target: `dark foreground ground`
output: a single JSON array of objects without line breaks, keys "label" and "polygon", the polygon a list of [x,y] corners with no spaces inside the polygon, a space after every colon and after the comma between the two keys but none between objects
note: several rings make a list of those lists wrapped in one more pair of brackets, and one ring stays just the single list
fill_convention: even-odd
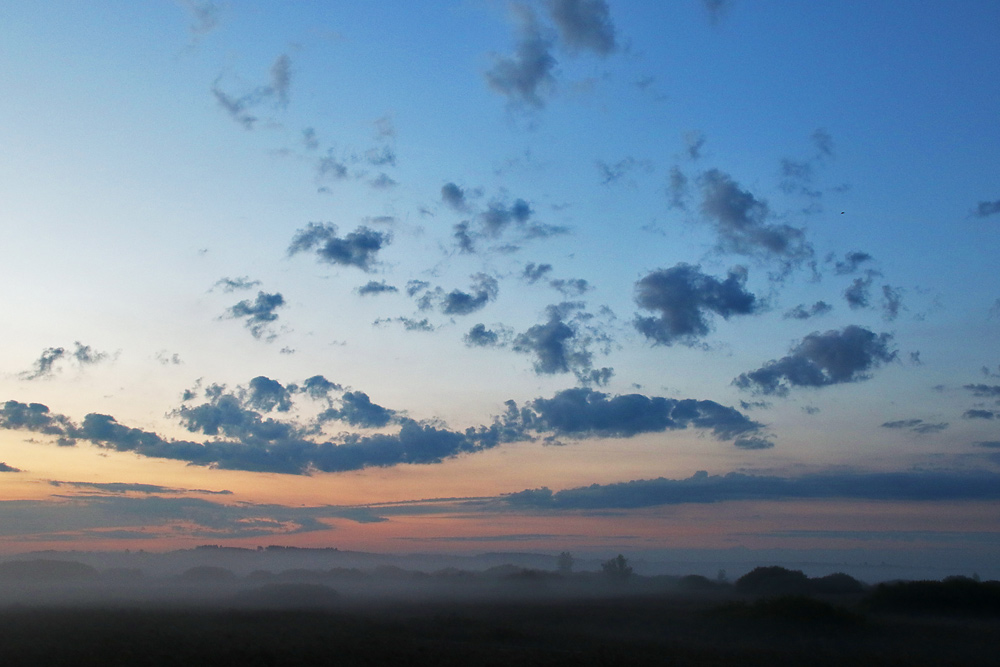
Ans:
[{"label": "dark foreground ground", "polygon": [[144,665],[341,665],[768,665],[1000,665],[1000,617],[979,615],[903,614],[859,607],[860,599],[831,602],[804,597],[779,597],[756,600],[691,599],[676,595],[628,596],[597,599],[469,602],[382,603],[368,606],[304,610],[97,608],[8,608],[0,611],[0,662],[5,665],[87,666]]}]

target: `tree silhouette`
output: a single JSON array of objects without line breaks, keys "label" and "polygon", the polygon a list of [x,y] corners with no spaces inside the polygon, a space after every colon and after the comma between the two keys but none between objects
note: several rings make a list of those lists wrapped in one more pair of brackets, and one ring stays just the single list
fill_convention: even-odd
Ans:
[{"label": "tree silhouette", "polygon": [[616,557],[602,563],[601,567],[604,574],[613,580],[618,581],[624,581],[628,579],[632,573],[632,567],[628,565],[628,559],[621,554]]},{"label": "tree silhouette", "polygon": [[565,575],[571,573],[574,562],[573,556],[567,551],[562,551],[557,558],[557,568],[560,573]]}]

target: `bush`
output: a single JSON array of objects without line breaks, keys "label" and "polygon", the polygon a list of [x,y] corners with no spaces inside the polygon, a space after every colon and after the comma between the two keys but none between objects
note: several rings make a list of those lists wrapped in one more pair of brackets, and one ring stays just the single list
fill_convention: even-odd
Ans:
[{"label": "bush", "polygon": [[741,593],[758,596],[765,595],[771,596],[778,595],[803,595],[810,592],[810,579],[801,571],[788,569],[778,566],[770,566],[766,567],[758,567],[738,579],[735,584],[736,590]]}]

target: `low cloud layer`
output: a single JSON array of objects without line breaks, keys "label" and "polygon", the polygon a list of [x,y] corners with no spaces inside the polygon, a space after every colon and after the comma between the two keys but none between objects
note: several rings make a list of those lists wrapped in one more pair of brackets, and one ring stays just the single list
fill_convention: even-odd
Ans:
[{"label": "low cloud layer", "polygon": [[754,500],[848,499],[859,500],[934,501],[954,500],[993,501],[1000,499],[1000,474],[984,472],[970,473],[948,472],[843,473],[818,474],[792,478],[731,473],[724,475],[710,475],[703,470],[686,479],[676,480],[661,478],[575,488],[554,492],[545,487],[518,492],[503,497],[507,503],[518,508],[541,510],[595,510],[633,508],[694,503],[709,503]]}]

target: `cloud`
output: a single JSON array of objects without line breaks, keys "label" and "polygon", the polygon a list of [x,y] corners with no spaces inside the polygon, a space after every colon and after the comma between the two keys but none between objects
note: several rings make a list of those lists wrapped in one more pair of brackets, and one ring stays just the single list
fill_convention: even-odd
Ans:
[{"label": "cloud", "polygon": [[783,319],[797,319],[802,320],[832,312],[832,306],[823,301],[818,301],[808,308],[803,304],[798,305],[792,309],[784,313]]},{"label": "cloud", "polygon": [[342,408],[338,410],[331,408],[325,411],[320,417],[321,422],[334,419],[346,422],[351,425],[368,428],[382,428],[392,421],[396,412],[373,403],[365,392],[348,391],[344,393],[341,399]]},{"label": "cloud", "polygon": [[963,388],[972,392],[974,396],[982,398],[1000,398],[1000,385],[972,384],[966,384]]},{"label": "cloud", "polygon": [[156,360],[163,365],[182,365],[183,363],[178,353],[172,353],[172,354],[165,350],[158,351],[155,356]]},{"label": "cloud", "polygon": [[880,425],[884,428],[909,430],[915,433],[922,435],[937,433],[950,427],[948,423],[930,423],[926,422],[921,419],[907,419],[905,420],[889,421]]},{"label": "cloud", "polygon": [[689,179],[678,167],[674,166],[670,170],[667,187],[667,192],[669,199],[669,207],[687,211],[688,187]]},{"label": "cloud", "polygon": [[517,199],[512,205],[508,206],[501,202],[495,200],[489,204],[486,211],[480,215],[484,233],[489,237],[498,237],[511,222],[522,224],[528,221],[533,212],[529,204],[524,199]]},{"label": "cloud", "polygon": [[66,486],[115,494],[137,493],[144,494],[154,494],[177,495],[192,493],[215,495],[232,495],[232,491],[227,490],[217,491],[201,489],[184,489],[151,484],[114,482],[108,483],[50,480],[49,485],[56,487]]},{"label": "cloud", "polygon": [[703,470],[688,478],[675,480],[663,478],[640,480],[604,485],[597,484],[554,492],[547,488],[530,489],[501,497],[510,505],[524,509],[551,510],[589,510],[633,508],[696,503],[711,503],[750,500],[850,499],[865,500],[930,501],[956,500],[981,501],[1000,499],[1000,475],[989,472],[905,472],[883,473],[833,473],[788,477],[742,474],[710,475]]},{"label": "cloud", "polygon": [[353,266],[367,272],[372,271],[376,261],[376,254],[392,240],[389,235],[363,226],[341,238],[336,235],[337,227],[331,223],[324,224],[309,222],[306,227],[297,231],[288,249],[289,256],[315,249],[318,260],[331,264],[345,266]]},{"label": "cloud", "polygon": [[856,278],[849,287],[844,290],[843,295],[851,309],[860,309],[869,307],[871,295],[870,290],[873,280],[871,273],[865,278]]},{"label": "cloud", "polygon": [[[869,254],[861,251],[853,251],[846,254],[844,260],[835,262],[835,273],[838,275],[847,275],[855,273],[861,265],[873,262],[874,258]],[[827,257],[827,261],[832,261],[832,255]]]},{"label": "cloud", "polygon": [[898,316],[900,310],[905,309],[902,303],[902,289],[898,288],[894,288],[889,285],[883,285],[882,289],[883,297],[882,305],[883,313],[883,318],[887,321],[894,321]]},{"label": "cloud", "polygon": [[537,374],[555,374],[571,372],[582,374],[589,373],[592,367],[592,354],[588,348],[593,339],[581,330],[582,320],[586,318],[586,314],[578,312],[572,318],[570,314],[583,308],[581,303],[566,302],[556,305],[551,305],[546,308],[547,321],[533,326],[515,337],[512,347],[514,351],[535,355],[534,369]]},{"label": "cloud", "polygon": [[700,159],[702,155],[702,151],[706,142],[706,137],[701,132],[693,131],[684,132],[683,138],[684,144],[684,152],[687,158],[694,160]]},{"label": "cloud", "polygon": [[370,281],[364,285],[358,288],[357,293],[362,296],[367,296],[388,293],[393,293],[398,292],[398,289],[394,286],[388,284],[384,281]]},{"label": "cloud", "polygon": [[767,224],[771,214],[767,203],[758,199],[750,192],[742,189],[730,176],[716,169],[712,169],[702,174],[699,180],[702,193],[701,212],[713,225],[719,237],[719,249],[725,252],[765,259],[778,259],[787,268],[813,256],[814,252],[811,244],[806,241],[803,230],[782,224]]},{"label": "cloud", "polygon": [[0,462],[0,473],[18,473],[23,471],[19,469],[9,465],[4,462]]},{"label": "cloud", "polygon": [[974,216],[981,218],[988,217],[1000,213],[1000,200],[994,201],[980,201],[973,213]]},{"label": "cloud", "polygon": [[368,182],[372,188],[383,190],[392,188],[398,185],[398,182],[384,173],[380,173],[377,177]]},{"label": "cloud", "polygon": [[824,128],[816,129],[811,136],[814,145],[822,156],[828,157],[832,157],[833,153],[833,141],[831,135]]},{"label": "cloud", "polygon": [[274,98],[278,107],[287,107],[289,89],[291,78],[290,60],[287,55],[283,54],[277,57],[270,69],[270,84],[265,86],[259,86],[250,91],[239,96],[234,96],[222,90],[219,86],[222,76],[218,77],[212,86],[211,91],[217,102],[233,120],[248,130],[252,130],[258,120],[257,116],[253,115],[252,110],[267,100]]},{"label": "cloud", "polygon": [[529,429],[537,431],[551,431],[557,435],[576,438],[595,437],[616,437],[627,438],[640,434],[684,429],[689,427],[709,430],[717,439],[726,440],[757,432],[763,427],[733,408],[724,406],[713,401],[689,399],[672,399],[634,394],[613,396],[587,388],[573,388],[558,392],[552,399],[536,399],[529,403],[524,417]]},{"label": "cloud", "polygon": [[257,410],[264,412],[275,410],[286,413],[291,407],[291,391],[280,383],[264,376],[258,376],[251,379],[245,405]]},{"label": "cloud", "polygon": [[551,272],[553,267],[549,264],[542,264],[528,263],[525,267],[521,275],[522,278],[530,284],[534,284],[541,279],[547,274]]},{"label": "cloud", "polygon": [[692,346],[697,339],[705,336],[712,330],[706,314],[714,313],[726,319],[734,315],[752,314],[758,310],[756,297],[744,289],[747,277],[746,272],[741,267],[731,270],[725,280],[721,281],[700,271],[700,267],[681,263],[671,268],[657,270],[641,278],[636,284],[635,301],[641,309],[657,312],[656,316],[648,317],[637,316],[634,324],[637,330],[656,344],[671,345],[675,343]]},{"label": "cloud", "polygon": [[465,191],[453,182],[449,182],[441,187],[441,197],[443,202],[453,209],[460,212],[464,212],[468,210],[468,205],[466,198]]},{"label": "cloud", "polygon": [[373,326],[381,326],[393,322],[397,322],[403,325],[404,329],[408,331],[412,331],[433,332],[437,329],[425,318],[419,320],[401,316],[394,318],[379,318],[373,322]]},{"label": "cloud", "polygon": [[[246,318],[244,324],[254,337],[258,339],[267,334],[271,323],[277,320],[278,316],[275,310],[285,305],[284,297],[279,293],[267,293],[259,291],[255,301],[243,300],[226,310],[226,317],[233,319]],[[268,338],[273,338],[273,334],[269,334]]]},{"label": "cloud", "polygon": [[596,165],[601,178],[601,185],[610,185],[617,182],[636,169],[641,169],[647,173],[653,170],[653,166],[651,162],[647,160],[638,160],[629,156],[613,164],[609,164],[601,160],[596,161]]},{"label": "cloud", "polygon": [[561,293],[568,298],[582,295],[591,289],[591,287],[586,279],[554,279],[549,281],[549,285]]},{"label": "cloud", "polygon": [[289,57],[285,54],[281,54],[274,62],[270,70],[271,83],[270,88],[276,96],[278,100],[278,104],[283,107],[288,105],[288,95],[291,79],[291,65]]},{"label": "cloud", "polygon": [[315,128],[309,127],[302,130],[302,141],[306,149],[311,150],[316,150],[319,146],[319,142]]},{"label": "cloud", "polygon": [[968,409],[962,416],[966,419],[979,419],[992,420],[997,417],[997,413],[993,411],[981,409]]},{"label": "cloud", "polygon": [[981,447],[993,449],[1000,449],[1000,441],[978,441],[974,445]]},{"label": "cloud", "polygon": [[497,297],[499,289],[498,283],[496,279],[485,274],[476,274],[473,278],[475,282],[470,292],[465,292],[455,289],[443,296],[441,306],[442,313],[446,315],[467,315],[482,309],[488,303]]},{"label": "cloud", "polygon": [[870,378],[870,371],[897,358],[897,351],[891,350],[892,334],[877,334],[860,326],[850,325],[839,331],[831,330],[824,333],[816,332],[808,335],[783,358],[770,361],[759,369],[739,375],[732,383],[738,387],[765,394],[784,396],[788,394],[791,387],[809,387],[818,388],[837,384],[862,381]]},{"label": "cloud", "polygon": [[470,347],[494,347],[499,345],[500,341],[500,334],[495,331],[486,328],[485,324],[479,323],[472,327],[464,337],[465,344]]},{"label": "cloud", "polygon": [[396,166],[396,154],[390,147],[386,146],[381,146],[383,147],[370,149],[365,152],[365,160],[370,164],[374,166]]},{"label": "cloud", "polygon": [[708,13],[710,20],[713,24],[719,21],[728,9],[731,0],[702,0],[702,3]]},{"label": "cloud", "polygon": [[609,15],[608,7],[604,0],[548,0],[547,4],[550,15],[558,30],[562,41],[571,53],[588,50],[602,56],[608,55],[616,49],[615,30]]},{"label": "cloud", "polygon": [[556,60],[550,52],[552,42],[542,36],[536,17],[530,9],[524,6],[516,6],[515,11],[519,26],[519,38],[513,56],[495,56],[493,67],[484,74],[489,86],[496,92],[504,96],[513,104],[539,108],[544,106],[544,97],[554,87],[555,81],[552,71],[556,64]]},{"label": "cloud", "polygon": [[230,293],[234,291],[251,289],[260,285],[262,281],[256,280],[250,280],[248,276],[241,276],[243,277],[231,278],[225,277],[220,279],[214,284],[212,289],[220,286],[225,293]]},{"label": "cloud", "polygon": [[93,365],[106,360],[112,356],[108,353],[96,351],[91,346],[75,341],[73,350],[68,350],[63,347],[50,347],[43,350],[39,357],[33,364],[32,370],[20,373],[18,377],[23,380],[35,380],[51,377],[59,370],[60,362],[64,361],[75,364],[81,368],[85,366]]},{"label": "cloud", "polygon": [[194,21],[189,27],[192,33],[196,35],[202,35],[207,33],[217,27],[218,23],[219,8],[216,3],[206,0],[199,1],[191,0],[181,0],[181,4],[187,8],[191,13]]}]

